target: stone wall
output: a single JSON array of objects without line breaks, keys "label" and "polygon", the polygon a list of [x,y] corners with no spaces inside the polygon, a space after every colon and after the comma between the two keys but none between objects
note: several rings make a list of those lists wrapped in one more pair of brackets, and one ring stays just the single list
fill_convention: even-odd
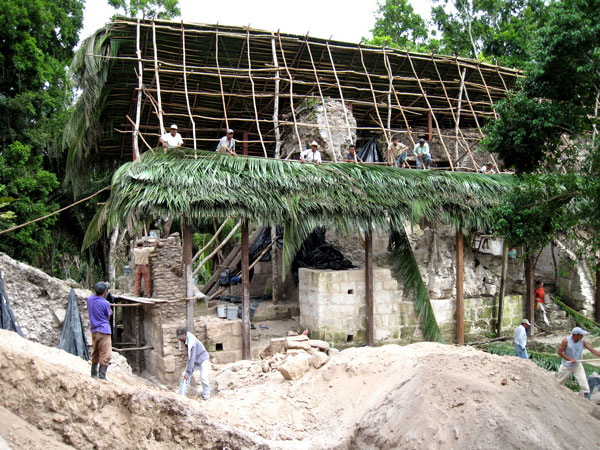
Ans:
[{"label": "stone wall", "polygon": [[5,285],[8,298],[18,323],[27,339],[49,346],[57,346],[59,341],[71,287],[75,288],[75,294],[87,334],[88,343],[91,344],[91,337],[89,333],[89,321],[87,312],[86,299],[92,292],[82,288],[74,282],[68,282],[52,277],[40,270],[14,260],[4,253],[0,253],[0,268]]}]

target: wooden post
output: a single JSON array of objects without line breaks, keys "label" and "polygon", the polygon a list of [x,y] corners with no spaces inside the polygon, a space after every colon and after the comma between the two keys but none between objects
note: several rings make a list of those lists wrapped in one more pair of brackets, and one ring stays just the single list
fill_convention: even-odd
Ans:
[{"label": "wooden post", "polygon": [[[188,218],[183,217],[183,260],[186,288],[186,297],[190,298],[194,297],[194,287],[192,265],[193,242],[192,239],[192,226]],[[186,303],[186,327],[189,332],[194,333],[194,300],[188,300]]]},{"label": "wooden post", "polygon": [[528,330],[529,337],[534,335],[534,316],[535,312],[534,287],[534,262],[530,247],[526,248],[525,270],[526,292],[526,317],[531,324]]},{"label": "wooden post", "polygon": [[271,35],[271,40],[273,60],[274,65],[277,69],[275,74],[274,99],[273,120],[274,124],[275,144],[275,150],[274,157],[279,160],[280,154],[281,143],[280,139],[279,118],[279,101],[280,79],[280,74],[276,48],[275,41],[275,36],[273,32]]},{"label": "wooden post", "polygon": [[195,123],[190,105],[187,82],[187,74],[186,55],[185,34],[183,20],[181,24],[183,63],[184,93],[185,91],[186,104],[188,113],[192,127],[194,157],[197,158],[197,154],[196,152],[197,148],[196,137],[196,130]]},{"label": "wooden post", "polygon": [[263,150],[263,156],[267,159],[267,153],[260,126],[256,101],[255,85],[252,74],[251,58],[250,43],[250,36],[249,29],[247,29],[247,46],[248,68],[248,77],[251,84],[252,98],[254,110],[254,114],[256,126],[259,137]]},{"label": "wooden post", "polygon": [[464,345],[464,309],[463,286],[464,277],[463,268],[463,235],[462,231],[457,231],[456,234],[456,338],[457,344]]},{"label": "wooden post", "polygon": [[229,123],[227,113],[227,108],[224,93],[222,77],[220,68],[219,53],[219,38],[218,25],[215,30],[215,58],[217,67],[217,71],[219,80],[220,90],[224,116],[226,129],[229,129]]},{"label": "wooden post", "polygon": [[244,219],[242,223],[241,250],[242,282],[242,359],[250,360],[250,330],[249,307],[249,239],[248,222]]},{"label": "wooden post", "polygon": [[430,142],[431,142],[432,138],[432,114],[431,110],[429,110],[428,113],[428,122],[427,141]]},{"label": "wooden post", "polygon": [[596,274],[595,297],[595,301],[594,305],[595,315],[595,321],[600,324],[600,263],[596,263]]},{"label": "wooden post", "polygon": [[161,95],[160,81],[159,72],[159,68],[157,52],[157,47],[155,25],[154,19],[152,19],[152,32],[153,38],[154,60],[154,68],[156,84],[157,96],[158,107],[157,112],[159,122],[160,130],[161,135],[165,133],[164,123],[163,122],[163,113]]},{"label": "wooden post", "polygon": [[249,137],[248,132],[247,130],[243,130],[243,134],[242,153],[245,157],[246,156],[248,155],[248,141]]},{"label": "wooden post", "polygon": [[365,282],[366,304],[366,342],[368,346],[374,346],[374,325],[373,320],[374,316],[373,312],[374,308],[373,303],[373,270],[372,237],[371,230],[365,230]]},{"label": "wooden post", "polygon": [[335,77],[337,86],[338,86],[338,91],[340,95],[340,99],[344,107],[343,112],[344,110],[345,121],[347,129],[349,142],[354,143],[350,126],[347,110],[348,109],[345,104],[342,87],[339,80],[334,61],[329,44],[329,41],[326,43],[329,56],[332,67],[333,73]]},{"label": "wooden post", "polygon": [[277,227],[273,225],[271,232],[271,239],[272,245],[271,250],[272,260],[272,300],[273,304],[277,304],[281,299],[281,253],[277,246]]},{"label": "wooden post", "polygon": [[140,46],[140,19],[137,19],[136,36],[136,54],[138,61],[138,87],[136,107],[136,119],[134,127],[133,140],[133,160],[137,161],[140,157],[138,136],[139,138],[139,129],[141,109],[143,79],[143,70]]},{"label": "wooden post", "polygon": [[508,257],[508,245],[505,239],[503,247],[502,265],[501,274],[500,285],[498,301],[497,326],[496,325],[497,336],[500,337],[501,333],[503,317],[503,299],[505,294],[506,282],[507,263]]}]

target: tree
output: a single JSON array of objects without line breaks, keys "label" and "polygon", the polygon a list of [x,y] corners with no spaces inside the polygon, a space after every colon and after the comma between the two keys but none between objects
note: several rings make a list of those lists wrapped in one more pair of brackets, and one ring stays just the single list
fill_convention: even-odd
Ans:
[{"label": "tree", "polygon": [[123,9],[124,15],[131,17],[166,19],[174,18],[181,14],[178,4],[178,0],[108,0],[108,3],[118,11]]},{"label": "tree", "polygon": [[387,46],[412,50],[423,50],[428,42],[429,34],[425,20],[419,14],[415,12],[408,0],[386,0],[384,4],[378,3],[375,26],[371,31],[374,37],[366,42],[373,45]]},{"label": "tree", "polygon": [[[72,93],[66,70],[73,54],[73,48],[78,40],[78,31],[82,26],[83,2],[79,0],[0,0],[0,92],[0,122],[3,132],[0,138],[0,197],[8,196],[14,198],[10,205],[11,221],[19,224],[44,215],[58,208],[56,201],[59,183],[56,175],[49,170],[52,158],[59,158],[58,143],[72,100]],[[45,250],[51,242],[51,227],[56,218],[52,218],[4,235],[0,241],[0,249],[12,256],[30,263],[38,263],[47,257]],[[5,221],[2,225],[5,229],[9,224]]]}]

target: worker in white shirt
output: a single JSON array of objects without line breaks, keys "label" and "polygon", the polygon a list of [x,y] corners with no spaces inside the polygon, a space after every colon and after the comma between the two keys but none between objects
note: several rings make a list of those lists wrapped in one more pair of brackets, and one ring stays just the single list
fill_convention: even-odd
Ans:
[{"label": "worker in white shirt", "polygon": [[307,161],[308,162],[313,162],[319,164],[322,162],[320,151],[318,150],[319,144],[314,140],[310,145],[311,148],[305,150],[301,152],[300,157],[300,161],[303,162]]},{"label": "worker in white shirt", "polygon": [[221,138],[217,146],[216,152],[220,153],[224,153],[236,156],[235,147],[235,140],[233,139],[234,131],[231,129],[227,129],[226,135]]},{"label": "worker in white shirt", "polygon": [[181,136],[177,131],[179,127],[175,124],[172,124],[170,128],[170,132],[166,133],[161,136],[159,140],[164,149],[178,148],[183,146],[183,140]]},{"label": "worker in white shirt", "polygon": [[515,329],[513,338],[515,350],[515,356],[525,359],[530,359],[526,349],[527,345],[527,330],[530,325],[530,323],[527,319],[523,319],[520,325]]}]

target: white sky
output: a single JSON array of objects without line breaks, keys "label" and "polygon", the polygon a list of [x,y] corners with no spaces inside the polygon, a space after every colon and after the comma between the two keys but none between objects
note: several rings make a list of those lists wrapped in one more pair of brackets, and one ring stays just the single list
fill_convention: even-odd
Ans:
[{"label": "white sky", "polygon": [[[311,36],[327,39],[332,36],[335,41],[359,42],[362,37],[371,37],[370,30],[375,23],[374,14],[377,8],[377,0],[216,0],[180,0],[181,18],[185,22],[245,26],[249,25],[254,28],[302,35],[308,32]],[[84,15],[84,25],[79,38],[85,38],[109,21],[116,11],[104,0],[87,0]],[[428,20],[432,0],[409,0],[416,12]]]}]

